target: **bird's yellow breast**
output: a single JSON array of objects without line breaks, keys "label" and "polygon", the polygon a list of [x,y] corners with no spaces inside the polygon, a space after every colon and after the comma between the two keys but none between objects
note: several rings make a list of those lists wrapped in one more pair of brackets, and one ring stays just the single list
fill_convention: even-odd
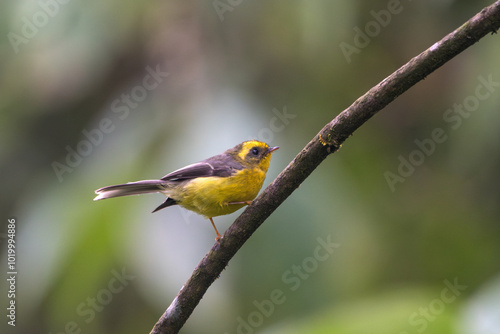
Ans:
[{"label": "bird's yellow breast", "polygon": [[183,186],[169,196],[173,197],[181,206],[200,214],[208,218],[223,215],[229,214],[243,207],[246,204],[228,204],[232,202],[239,202],[252,201],[257,195],[263,184],[267,172],[257,167],[252,169],[243,169],[228,177],[200,177],[189,181]]}]

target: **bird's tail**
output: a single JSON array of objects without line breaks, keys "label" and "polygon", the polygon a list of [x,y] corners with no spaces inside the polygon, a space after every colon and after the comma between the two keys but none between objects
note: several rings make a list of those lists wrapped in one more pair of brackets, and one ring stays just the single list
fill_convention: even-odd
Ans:
[{"label": "bird's tail", "polygon": [[114,185],[101,188],[96,190],[95,192],[97,195],[94,199],[94,201],[110,198],[125,196],[142,194],[159,192],[165,189],[165,181],[159,180],[144,180],[142,181],[132,182],[124,184]]}]

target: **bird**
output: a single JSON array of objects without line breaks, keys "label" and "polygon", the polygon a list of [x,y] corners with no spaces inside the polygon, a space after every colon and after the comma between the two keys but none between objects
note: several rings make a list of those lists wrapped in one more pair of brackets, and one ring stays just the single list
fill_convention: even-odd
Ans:
[{"label": "bird", "polygon": [[210,220],[216,234],[216,241],[220,242],[221,236],[214,223],[213,217],[229,214],[234,212],[246,205],[250,205],[261,189],[267,173],[272,155],[279,147],[271,147],[262,141],[254,140],[247,140],[229,149],[222,153],[176,170],[159,179],[145,180],[103,187],[95,190],[96,196],[94,201],[117,197],[153,193],[161,193],[167,196],[163,203],[154,209],[153,213],[170,206],[177,205],[201,215]]}]

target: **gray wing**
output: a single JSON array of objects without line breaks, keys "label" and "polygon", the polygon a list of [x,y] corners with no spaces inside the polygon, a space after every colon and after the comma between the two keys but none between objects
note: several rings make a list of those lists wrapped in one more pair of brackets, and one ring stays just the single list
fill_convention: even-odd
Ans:
[{"label": "gray wing", "polygon": [[161,180],[168,181],[181,181],[193,179],[199,177],[211,177],[209,176],[226,177],[231,176],[235,171],[243,169],[242,165],[223,155],[219,155],[207,159],[203,161],[189,165],[165,175]]}]

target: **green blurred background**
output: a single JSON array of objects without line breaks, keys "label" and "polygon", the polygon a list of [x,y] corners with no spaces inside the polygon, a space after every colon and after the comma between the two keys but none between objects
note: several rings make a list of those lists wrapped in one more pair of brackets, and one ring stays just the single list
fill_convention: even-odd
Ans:
[{"label": "green blurred background", "polygon": [[[93,202],[94,190],[106,185],[160,177],[170,171],[221,152],[244,140],[257,138],[282,148],[274,154],[265,184],[269,183],[323,126],[375,84],[488,5],[491,1],[450,0],[404,1],[194,1],[41,1],[7,1],[0,4],[1,58],[0,68],[1,250],[2,333],[148,333],[215,240],[212,228],[203,218],[177,207],[150,214],[165,197],[152,195]],[[186,333],[478,333],[496,333],[500,325],[500,175],[500,87],[482,87],[482,80],[500,82],[500,37],[489,35],[399,98],[350,137],[340,151],[325,161],[272,215],[241,250],[209,290],[181,332]],[[16,327],[7,326],[7,220],[15,216],[17,256]],[[417,166],[392,188],[386,180],[387,172],[397,174],[401,159],[417,159]],[[368,24],[372,37],[346,58],[340,46],[354,43],[356,27],[364,31]],[[427,142],[437,128],[444,132],[446,141],[428,146],[428,154],[420,153],[415,140]],[[224,231],[242,211],[214,219],[220,231]],[[464,116],[447,110],[465,102],[472,111]],[[321,246],[329,240],[336,245],[330,253]],[[474,97],[477,90],[488,95],[480,100]]]}]

